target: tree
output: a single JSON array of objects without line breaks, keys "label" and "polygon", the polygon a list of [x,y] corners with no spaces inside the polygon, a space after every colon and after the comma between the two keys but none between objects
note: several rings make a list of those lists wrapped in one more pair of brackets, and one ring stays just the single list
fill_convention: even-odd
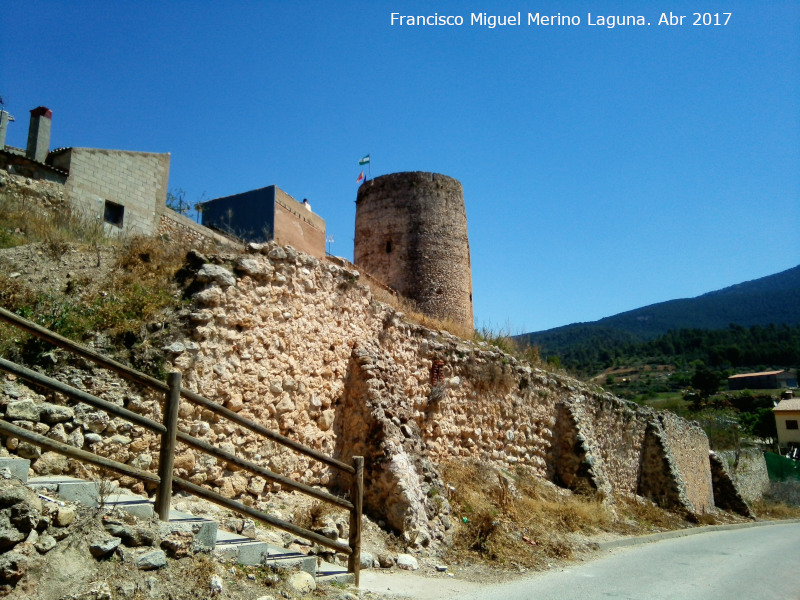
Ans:
[{"label": "tree", "polygon": [[702,397],[706,398],[717,392],[720,386],[720,375],[701,364],[697,366],[694,374],[691,380],[692,387],[699,391]]},{"label": "tree", "polygon": [[173,190],[168,191],[166,199],[166,206],[171,209],[180,214],[186,214],[191,207],[188,201],[185,200],[186,191],[182,189],[178,188]]}]

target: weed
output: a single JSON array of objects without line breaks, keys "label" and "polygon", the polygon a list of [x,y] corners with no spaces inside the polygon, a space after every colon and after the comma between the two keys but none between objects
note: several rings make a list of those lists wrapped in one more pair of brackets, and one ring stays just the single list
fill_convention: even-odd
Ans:
[{"label": "weed", "polygon": [[444,477],[454,491],[450,499],[457,521],[453,552],[473,552],[484,559],[502,564],[513,563],[535,567],[543,565],[550,558],[566,558],[572,553],[571,544],[567,536],[575,532],[589,533],[610,528],[613,523],[612,514],[596,496],[588,497],[574,495],[532,475],[524,467],[518,467],[513,474],[499,472],[487,464],[458,462],[454,461],[444,466]]}]

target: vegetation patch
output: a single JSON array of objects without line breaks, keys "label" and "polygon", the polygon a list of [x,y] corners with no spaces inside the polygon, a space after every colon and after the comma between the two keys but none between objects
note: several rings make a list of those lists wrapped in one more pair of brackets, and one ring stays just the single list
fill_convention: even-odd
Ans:
[{"label": "vegetation patch", "polygon": [[465,555],[501,565],[542,568],[552,559],[570,557],[576,549],[586,547],[575,534],[589,535],[611,530],[613,523],[613,513],[597,497],[572,494],[520,469],[514,473],[500,471],[486,463],[453,461],[443,466],[443,475],[450,491],[450,500],[456,522],[453,546],[449,551],[451,560]]}]

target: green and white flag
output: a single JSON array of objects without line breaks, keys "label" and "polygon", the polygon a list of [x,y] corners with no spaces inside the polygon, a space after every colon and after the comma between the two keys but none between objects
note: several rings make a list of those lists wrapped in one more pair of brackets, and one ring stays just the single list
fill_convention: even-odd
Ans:
[{"label": "green and white flag", "polygon": [[359,165],[362,165],[370,163],[370,155],[368,154],[359,160]]}]

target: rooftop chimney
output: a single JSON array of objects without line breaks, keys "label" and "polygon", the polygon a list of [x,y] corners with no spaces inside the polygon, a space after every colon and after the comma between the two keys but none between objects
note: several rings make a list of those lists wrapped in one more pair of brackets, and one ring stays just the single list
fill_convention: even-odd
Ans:
[{"label": "rooftop chimney", "polygon": [[26,153],[27,157],[38,162],[44,163],[49,151],[50,134],[52,113],[48,108],[41,106],[30,111],[31,114]]},{"label": "rooftop chimney", "polygon": [[14,119],[8,112],[4,110],[0,110],[0,150],[4,150],[7,130],[8,125],[9,121],[14,121]]}]

